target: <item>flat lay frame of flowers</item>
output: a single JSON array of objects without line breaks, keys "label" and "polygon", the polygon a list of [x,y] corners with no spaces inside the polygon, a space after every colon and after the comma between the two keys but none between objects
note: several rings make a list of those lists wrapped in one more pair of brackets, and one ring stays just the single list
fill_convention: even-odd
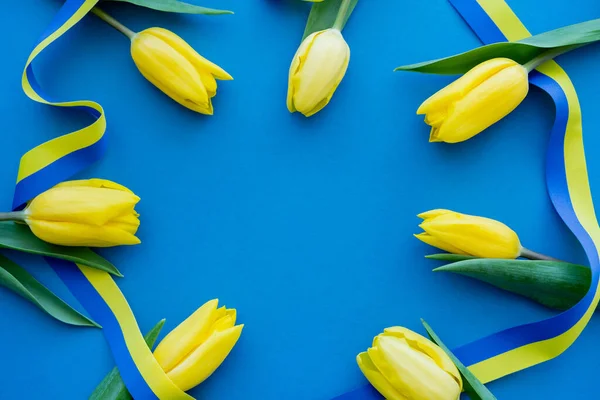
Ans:
[{"label": "flat lay frame of flowers", "polygon": [[[110,121],[99,104],[89,100],[59,101],[46,97],[36,80],[31,66],[36,56],[61,35],[42,38],[27,62],[22,80],[24,91],[32,100],[49,105],[88,111],[94,121],[84,129],[72,132],[73,137],[96,138],[68,140],[69,133],[58,140],[46,142],[26,153],[21,160],[13,205],[0,212],[0,247],[9,251],[0,257],[0,284],[24,298],[58,321],[74,327],[101,328],[105,333],[117,365],[89,395],[93,400],[140,398],[191,398],[186,392],[208,380],[235,349],[244,332],[243,305],[223,305],[217,300],[198,295],[197,309],[164,336],[161,331],[166,321],[160,320],[150,331],[141,333],[123,295],[113,281],[123,276],[118,268],[93,248],[140,245],[138,230],[148,216],[138,214],[140,195],[108,177],[86,177],[84,168],[104,154],[103,134]],[[395,74],[420,73],[458,75],[456,79],[426,99],[414,110],[429,127],[429,142],[461,143],[481,134],[515,110],[530,93],[530,84],[536,84],[539,71],[553,77],[549,66],[554,58],[600,41],[600,20],[590,20],[517,40],[485,45],[461,54],[397,67]],[[573,314],[578,307],[586,311],[574,322],[555,329],[583,330],[598,302],[593,293],[598,277],[595,267],[557,259],[529,247],[525,238],[502,221],[442,208],[420,211],[420,231],[415,238],[440,251],[426,257],[445,263],[433,270],[467,276],[529,299],[548,308]],[[506,371],[485,363],[521,347],[508,348],[475,363],[464,361],[465,350],[449,348],[439,336],[442,328],[423,320],[420,333],[401,325],[414,325],[414,321],[398,321],[392,326],[383,326],[365,341],[364,350],[349,356],[368,381],[372,395],[393,399],[458,399],[464,393],[472,399],[495,399],[486,383],[558,356],[576,340],[577,334],[565,346],[562,342],[535,361],[526,361]],[[129,44],[132,65],[148,82],[148,91],[154,88],[164,93],[164,102],[172,101],[207,119],[218,112],[222,86],[236,85],[228,66],[194,48],[175,32],[158,26],[135,31],[105,10],[103,1],[69,0],[63,6],[79,21],[88,13],[118,31]],[[299,120],[327,113],[329,103],[334,102],[352,60],[352,42],[344,36],[344,27],[360,19],[359,10],[367,3],[356,0],[326,0],[304,3],[309,12],[304,32],[299,32],[296,52],[290,51],[287,95],[280,100]],[[11,257],[17,251],[44,257],[87,312],[74,307]],[[229,18],[230,11],[207,8],[174,0],[117,0],[167,13],[199,14],[206,18]],[[572,201],[573,214],[591,237],[595,238],[589,217],[583,217],[578,198],[592,196],[569,181],[570,154],[565,154],[565,179],[571,183],[563,192],[549,184],[550,198]],[[580,127],[566,126],[565,143],[578,145],[581,136],[568,134],[581,131],[580,115],[570,102],[569,122]],[[81,165],[69,160],[79,151],[96,147],[92,156]],[[46,178],[52,164],[68,171]],[[102,313],[90,305],[92,300],[109,305]],[[55,31],[67,31],[73,26],[67,18]],[[133,360],[129,371],[123,366],[127,356]],[[111,327],[106,324],[113,317],[118,323]],[[135,279],[135,271],[129,271],[127,279]],[[352,399],[351,391],[338,399]],[[527,341],[523,347],[536,345],[536,341]],[[483,8],[493,20],[493,11]],[[568,222],[557,204],[557,212]],[[122,332],[120,340],[110,336]],[[96,299],[86,297],[92,290]]]}]

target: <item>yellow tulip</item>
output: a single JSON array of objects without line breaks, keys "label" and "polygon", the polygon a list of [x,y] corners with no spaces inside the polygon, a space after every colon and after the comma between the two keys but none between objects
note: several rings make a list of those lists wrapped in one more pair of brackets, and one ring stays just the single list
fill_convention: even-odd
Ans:
[{"label": "yellow tulip", "polygon": [[212,97],[216,96],[217,84],[216,79],[225,80],[234,79],[221,68],[200,55],[187,43],[179,36],[165,29],[159,28],[150,28],[131,36],[131,55],[136,65],[144,77],[175,101],[192,110],[204,114],[213,115]]},{"label": "yellow tulip", "polygon": [[517,107],[524,99],[528,92],[528,72],[523,66],[512,60],[505,58],[496,58],[479,64],[457,80],[428,98],[417,110],[417,114],[425,114],[425,122],[431,126],[430,142],[438,142],[455,143],[467,140],[481,132],[507,115]]},{"label": "yellow tulip", "polygon": [[241,335],[243,325],[235,325],[236,317],[236,309],[217,308],[219,300],[215,299],[206,303],[172,331],[161,341],[154,352],[155,357],[167,375],[181,390],[186,391],[196,386],[205,380],[218,368],[228,355]]},{"label": "yellow tulip", "polygon": [[408,329],[401,327],[390,327],[374,338],[372,347],[357,356],[357,362],[362,372],[372,385],[388,400],[457,400],[462,390],[462,379],[456,367],[446,353],[438,346],[424,337]]},{"label": "yellow tulip", "polygon": [[451,253],[475,256],[485,258],[499,258],[514,259],[521,255],[523,249],[516,233],[503,223],[487,218],[468,215],[441,209],[436,209],[417,215],[424,220],[419,226],[426,232],[414,236],[430,245]]},{"label": "yellow tulip", "polygon": [[140,198],[123,186],[107,180],[95,179],[64,182],[35,197],[21,215],[32,231],[37,237],[47,242],[67,246],[107,247],[121,245],[131,245],[141,243],[135,234],[139,226],[139,216],[134,209]]},{"label": "yellow tulip", "polygon": [[350,57],[350,50],[339,29],[332,28],[313,33],[304,40],[298,49],[294,57],[290,68],[287,101],[287,107],[290,112],[299,111],[307,117],[312,116],[327,105],[344,76],[348,66]]}]

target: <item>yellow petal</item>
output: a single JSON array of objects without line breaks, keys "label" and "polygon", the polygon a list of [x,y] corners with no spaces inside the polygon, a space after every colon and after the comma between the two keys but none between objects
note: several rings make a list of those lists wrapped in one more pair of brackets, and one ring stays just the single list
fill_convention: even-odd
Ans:
[{"label": "yellow petal", "polygon": [[217,87],[217,83],[214,77],[210,73],[204,72],[200,72],[200,77],[210,99],[216,95]]},{"label": "yellow petal", "polygon": [[384,328],[384,333],[381,335],[404,338],[411,347],[420,351],[427,355],[441,368],[452,376],[462,391],[462,378],[457,368],[448,355],[438,346],[430,340],[419,334],[403,327],[395,326],[395,327]]},{"label": "yellow petal", "polygon": [[50,189],[33,199],[25,211],[26,218],[50,221],[73,222],[100,226],[121,215],[132,213],[135,205],[139,202],[140,198],[128,191],[115,190],[84,186],[65,186]]},{"label": "yellow petal", "polygon": [[120,245],[130,245],[139,244],[140,240],[131,233],[118,227],[112,226],[97,226],[67,222],[56,222],[31,219],[25,220],[34,234],[39,238],[49,243],[66,246],[104,247],[108,247]]},{"label": "yellow petal", "polygon": [[150,33],[166,42],[174,48],[178,52],[195,66],[198,71],[203,72],[207,72],[211,74],[216,78],[222,80],[232,80],[233,78],[224,70],[222,68],[203,57],[197,52],[183,39],[174,33],[165,29],[156,27],[147,29]]},{"label": "yellow petal", "polygon": [[134,193],[131,190],[124,186],[109,180],[94,178],[93,179],[81,180],[74,180],[62,182],[55,186],[55,188],[60,187],[73,187],[71,186],[104,188],[125,191],[130,193]]},{"label": "yellow petal", "polygon": [[428,234],[441,241],[460,248],[463,252],[477,257],[490,258],[516,258],[520,255],[521,247],[517,234],[503,223],[491,219],[463,214],[453,213],[426,220],[420,225]]},{"label": "yellow petal", "polygon": [[448,115],[439,127],[437,138],[448,143],[454,143],[466,140],[476,135],[506,116],[511,112],[525,99],[529,88],[527,71],[520,65],[515,65],[503,69],[487,79],[453,104],[448,111]]},{"label": "yellow petal", "polygon": [[443,141],[438,138],[439,127],[432,127],[430,131],[429,143],[430,142],[440,142]]},{"label": "yellow petal", "polygon": [[288,87],[287,98],[287,106],[289,111],[292,112],[296,111],[293,101],[295,91],[294,84],[294,77],[299,71],[301,67],[304,63],[307,56],[308,51],[312,45],[315,38],[320,32],[314,32],[303,40],[301,44],[297,50],[293,58],[289,71]]},{"label": "yellow petal", "polygon": [[191,353],[171,371],[166,374],[181,390],[186,391],[198,385],[206,379],[220,366],[232,349],[241,335],[243,325],[238,325],[222,331],[216,331],[203,343]]},{"label": "yellow petal", "polygon": [[154,351],[154,355],[164,371],[168,372],[174,368],[192,351],[204,341],[206,333],[210,330],[215,318],[215,314],[218,303],[218,299],[214,299],[207,302],[169,333],[159,344]]},{"label": "yellow petal", "polygon": [[193,64],[166,42],[160,38],[146,31],[142,31],[132,39],[131,52],[133,60],[143,76],[174,100],[187,107],[193,109],[199,107],[203,110],[208,109],[209,101],[209,96],[203,84],[199,73]]},{"label": "yellow petal", "polygon": [[140,223],[137,213],[129,213],[117,217],[105,224],[105,226],[117,228],[123,230],[132,234],[136,233],[139,227]]},{"label": "yellow petal", "polygon": [[416,114],[425,114],[447,108],[449,104],[461,98],[473,89],[498,72],[504,69],[518,64],[514,61],[506,58],[495,58],[479,64],[470,70],[462,76],[424,101],[418,109]]},{"label": "yellow petal", "polygon": [[431,210],[418,214],[417,217],[424,219],[434,218],[438,216],[454,212],[449,210],[443,209],[433,209],[435,210]]},{"label": "yellow petal", "polygon": [[347,69],[350,57],[350,50],[341,33],[335,29],[327,29],[316,34],[312,40],[312,44],[306,51],[305,57],[301,58],[297,71],[291,78],[294,91],[292,100],[295,109],[306,116],[311,116],[320,110],[328,103],[344,76]]},{"label": "yellow petal", "polygon": [[[457,400],[460,394],[460,388],[454,377],[442,369],[428,356],[420,351],[413,349],[405,339],[386,335],[380,335],[373,351],[368,352],[376,366],[399,392],[412,399],[445,400]],[[371,353],[377,353],[378,360],[372,357]],[[382,371],[380,364],[386,367],[386,372]]]},{"label": "yellow petal", "polygon": [[410,400],[394,389],[394,388],[378,370],[371,360],[367,352],[363,352],[357,355],[357,362],[359,367],[367,379],[379,393],[389,400]]},{"label": "yellow petal", "polygon": [[221,331],[232,327],[235,325],[236,317],[236,309],[227,310],[225,315],[217,319],[214,323],[211,328],[212,331]]},{"label": "yellow petal", "polygon": [[427,244],[447,252],[450,253],[464,255],[469,255],[457,247],[443,241],[427,233],[420,233],[420,234],[413,235],[418,239]]}]

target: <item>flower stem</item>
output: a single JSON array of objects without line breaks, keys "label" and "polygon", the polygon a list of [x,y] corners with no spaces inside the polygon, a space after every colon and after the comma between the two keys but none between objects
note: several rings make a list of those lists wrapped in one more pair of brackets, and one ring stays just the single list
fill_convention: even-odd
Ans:
[{"label": "flower stem", "polygon": [[102,10],[97,7],[95,7],[90,11],[94,14],[130,39],[131,39],[135,36],[135,32],[134,32],[125,26],[108,14]]},{"label": "flower stem", "polygon": [[521,250],[521,256],[532,260],[536,260],[555,261],[562,261],[555,258],[544,255],[540,253],[535,252],[523,247]]},{"label": "flower stem", "polygon": [[25,219],[25,215],[23,211],[19,211],[15,212],[10,212],[0,213],[0,221],[24,221]]},{"label": "flower stem", "polygon": [[548,50],[531,60],[522,66],[528,71],[530,72],[545,62],[555,58],[556,57],[563,54],[582,46],[584,46],[580,44],[572,45],[559,47]]},{"label": "flower stem", "polygon": [[337,29],[341,31],[343,28],[346,18],[350,4],[351,0],[342,0],[336,19],[334,23],[333,28]]}]

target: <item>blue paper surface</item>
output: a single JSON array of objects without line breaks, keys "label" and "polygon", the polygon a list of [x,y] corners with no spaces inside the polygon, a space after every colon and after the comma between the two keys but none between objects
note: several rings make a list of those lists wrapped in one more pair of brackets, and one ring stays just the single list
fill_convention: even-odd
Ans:
[{"label": "blue paper surface", "polygon": [[[254,0],[249,2],[205,0],[202,5],[234,9],[236,15],[215,17],[169,15],[121,4],[110,4],[104,7],[133,30],[159,25],[177,32],[205,56],[225,68],[236,80],[220,83],[213,118],[199,115],[180,107],[143,79],[130,59],[127,39],[92,16],[86,19],[33,64],[41,84],[56,98],[93,98],[106,108],[110,134],[107,157],[80,177],[103,177],[125,184],[141,196],[141,246],[102,251],[127,277],[118,281],[145,332],[164,317],[166,333],[209,298],[219,297],[222,303],[238,309],[239,322],[247,325],[237,346],[218,372],[190,394],[205,399],[327,399],[365,383],[354,359],[385,326],[402,325],[420,331],[420,316],[432,324],[447,345],[454,347],[501,329],[546,317],[555,313],[522,298],[463,277],[430,273],[438,264],[422,257],[435,251],[411,237],[418,232],[416,213],[433,208],[447,208],[502,220],[518,232],[525,246],[572,262],[584,262],[583,251],[555,214],[545,192],[544,157],[553,115],[552,101],[536,88],[513,114],[474,139],[460,145],[428,144],[428,127],[414,113],[420,102],[454,78],[390,72],[398,65],[454,54],[480,45],[477,39],[446,0],[407,3],[390,0],[361,0],[344,32],[352,52],[349,71],[329,106],[311,120],[285,110],[287,69],[302,35],[309,5],[299,1]],[[86,398],[114,364],[100,331],[61,325],[12,293],[0,289],[0,339],[3,344],[1,399]],[[20,75],[30,48],[60,6],[53,0],[24,0],[12,4],[1,22],[12,38],[3,44],[5,57],[0,65],[0,114],[4,122],[0,202],[8,211],[20,155],[41,142],[82,126],[89,117],[35,104],[20,91]],[[490,384],[497,398],[520,399],[593,398],[596,394],[598,320],[594,317],[576,344],[557,359]],[[587,159],[593,193],[600,182],[598,92],[597,66],[600,61],[600,46],[594,45],[559,58],[577,88],[582,105]],[[549,0],[541,16],[537,0],[508,2],[533,34],[600,16],[597,4],[590,0],[567,1]]]}]

